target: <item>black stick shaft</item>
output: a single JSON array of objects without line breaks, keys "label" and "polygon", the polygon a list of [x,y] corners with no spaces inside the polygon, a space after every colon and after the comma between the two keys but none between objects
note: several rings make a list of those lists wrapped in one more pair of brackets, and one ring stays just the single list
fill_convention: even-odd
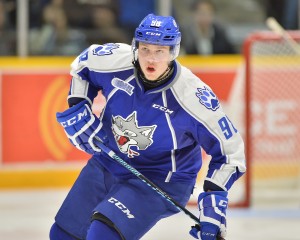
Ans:
[{"label": "black stick shaft", "polygon": [[[181,205],[173,199],[166,193],[150,180],[147,178],[137,170],[122,159],[100,141],[96,139],[96,145],[103,151],[113,159],[117,161],[117,162],[128,170],[145,183],[160,195],[181,211],[182,211],[192,219],[198,224],[200,225],[200,222],[198,217],[197,217],[187,209]],[[220,240],[226,240],[219,236],[217,239]]]}]

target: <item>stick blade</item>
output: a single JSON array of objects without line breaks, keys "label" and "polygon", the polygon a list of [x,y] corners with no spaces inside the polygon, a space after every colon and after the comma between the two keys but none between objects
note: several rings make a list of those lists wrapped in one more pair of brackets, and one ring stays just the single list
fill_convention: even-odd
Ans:
[{"label": "stick blade", "polygon": [[284,30],[278,22],[274,17],[268,17],[266,20],[266,24],[270,30],[274,31],[274,32],[279,34],[282,35],[283,35],[285,31]]}]

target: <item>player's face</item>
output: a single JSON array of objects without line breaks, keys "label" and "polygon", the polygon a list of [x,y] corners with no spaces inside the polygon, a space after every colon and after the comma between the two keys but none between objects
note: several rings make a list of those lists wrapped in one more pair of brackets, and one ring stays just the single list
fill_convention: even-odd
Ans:
[{"label": "player's face", "polygon": [[170,48],[170,46],[166,46],[156,45],[151,44],[139,43],[138,52],[138,57],[140,66],[145,76],[148,80],[157,80],[166,70],[167,69],[171,59]]}]

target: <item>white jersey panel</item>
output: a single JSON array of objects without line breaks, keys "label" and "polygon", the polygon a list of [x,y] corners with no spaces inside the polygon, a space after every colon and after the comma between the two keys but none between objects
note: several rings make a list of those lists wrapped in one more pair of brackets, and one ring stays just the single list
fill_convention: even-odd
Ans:
[{"label": "white jersey panel", "polygon": [[132,60],[131,46],[121,43],[116,44],[112,42],[111,44],[97,45],[92,45],[84,51],[72,62],[70,74],[72,75],[72,81],[71,85],[70,92],[68,99],[73,98],[82,98],[88,100],[91,105],[93,100],[88,91],[95,86],[90,86],[89,81],[90,76],[84,74],[84,69],[88,67],[88,72],[99,72],[105,73],[116,72],[124,70],[133,68],[131,58]]},{"label": "white jersey panel", "polygon": [[[83,68],[88,67],[90,71],[101,72],[114,72],[128,69],[132,67],[132,61],[133,57],[132,55],[131,46],[126,44],[120,43],[115,43],[117,44],[93,45],[92,45],[79,56],[75,59],[71,65],[71,75],[75,77],[80,77],[76,74],[81,71]],[[99,64],[99,56],[101,56],[101,64]],[[85,61],[81,61],[82,58]]]},{"label": "white jersey panel", "polygon": [[[206,179],[216,184],[225,190],[229,190],[225,186],[231,177],[236,171],[236,167],[242,173],[246,171],[245,165],[244,144],[240,134],[236,131],[231,123],[224,113],[220,105],[214,109],[210,108],[210,106],[205,106],[197,95],[201,91],[207,91],[204,93],[210,93],[211,89],[202,81],[186,68],[182,66],[182,73],[180,77],[185,79],[178,79],[172,87],[172,91],[175,97],[184,110],[187,112],[197,121],[202,125],[219,141],[222,153],[222,155],[226,156],[226,163],[221,165],[218,169],[215,169],[213,174],[208,178]],[[217,162],[217,159],[212,158],[211,162]],[[227,131],[231,131],[232,136],[228,135]],[[226,126],[222,126],[224,119]],[[199,136],[199,142],[201,142],[201,136]],[[210,95],[206,96],[209,100]]]}]

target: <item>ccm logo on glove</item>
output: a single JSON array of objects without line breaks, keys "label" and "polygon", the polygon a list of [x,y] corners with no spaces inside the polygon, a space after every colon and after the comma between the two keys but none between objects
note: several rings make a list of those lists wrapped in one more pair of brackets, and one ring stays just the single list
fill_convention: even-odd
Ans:
[{"label": "ccm logo on glove", "polygon": [[228,204],[228,202],[223,200],[220,200],[219,205],[219,206],[224,207],[226,208]]},{"label": "ccm logo on glove", "polygon": [[103,125],[99,118],[93,113],[89,104],[87,100],[85,100],[62,112],[56,114],[57,120],[64,128],[66,134],[72,144],[79,149],[86,152],[90,154],[97,154],[102,151],[94,144],[94,138],[96,137],[104,144],[108,143],[107,137],[105,131],[101,129]]},{"label": "ccm logo on glove", "polygon": [[86,107],[83,111],[84,112],[78,113],[78,115],[71,118],[64,122],[60,122],[63,127],[66,127],[71,126],[80,121],[82,118],[87,116],[88,115]]}]

